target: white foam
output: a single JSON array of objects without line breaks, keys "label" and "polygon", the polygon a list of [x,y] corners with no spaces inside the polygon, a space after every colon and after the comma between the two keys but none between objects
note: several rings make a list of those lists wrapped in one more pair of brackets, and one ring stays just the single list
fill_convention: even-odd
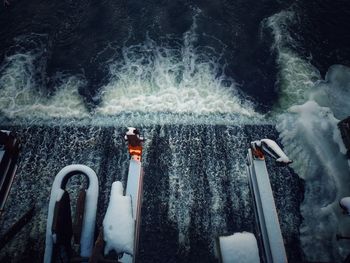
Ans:
[{"label": "white foam", "polygon": [[[194,201],[194,195],[189,186],[190,184],[189,176],[185,174],[183,168],[184,166],[183,161],[184,155],[179,146],[179,137],[176,136],[172,137],[169,138],[169,142],[174,142],[169,144],[171,151],[171,156],[172,164],[169,170],[169,186],[168,217],[169,221],[173,222],[177,224],[178,234],[178,241],[181,247],[186,250],[190,250],[189,229],[191,221],[191,209],[193,205]],[[180,203],[179,200],[184,200]]]},{"label": "white foam", "polygon": [[41,53],[37,54],[32,52],[19,53],[6,57],[1,69],[0,84],[0,112],[2,116],[14,119],[18,117],[27,118],[53,118],[57,117],[70,118],[80,118],[87,117],[87,111],[82,98],[78,92],[78,88],[85,85],[85,81],[75,76],[69,76],[65,78],[60,86],[55,88],[56,92],[52,95],[46,94],[41,91],[35,79],[36,70],[34,62]]},{"label": "white foam", "polygon": [[273,15],[264,21],[263,26],[268,27],[272,32],[274,39],[274,44],[271,51],[276,51],[277,55],[277,64],[279,69],[277,83],[279,94],[279,100],[275,107],[274,111],[279,112],[283,111],[297,102],[300,103],[306,102],[308,96],[307,92],[320,78],[320,73],[311,63],[298,55],[293,49],[293,47],[297,47],[298,43],[290,36],[289,27],[298,19],[292,10],[285,10]]},{"label": "white foam", "polygon": [[344,155],[345,151],[337,126],[337,122],[348,115],[350,111],[348,100],[350,94],[349,87],[350,73],[349,68],[338,65],[332,66],[327,73],[325,80],[321,80],[320,72],[311,64],[309,60],[300,56],[294,51],[298,46],[298,42],[293,38],[289,31],[290,26],[298,20],[297,14],[290,8],[270,17],[265,21],[264,25],[271,29],[275,40],[273,48],[277,53],[277,62],[279,67],[278,84],[280,99],[272,113],[277,119],[277,128],[283,143],[286,154],[295,161],[291,165],[298,175],[305,180],[305,196],[301,208],[301,213],[304,219],[300,229],[301,247],[308,261],[342,261],[350,251],[345,243],[336,241],[335,236],[338,232],[350,232],[349,225],[345,223],[338,205],[339,198],[350,194],[349,167]]},{"label": "white foam", "polygon": [[[129,46],[122,49],[122,56],[110,63],[109,68],[109,80],[96,97],[100,97],[101,103],[90,113],[78,91],[87,84],[84,78],[80,76],[64,76],[60,78],[60,84],[53,88],[54,92],[50,94],[39,84],[46,81],[38,80],[36,76],[45,74],[45,68],[37,69],[35,65],[37,60],[45,60],[42,52],[32,51],[20,52],[6,57],[0,69],[0,115],[13,120],[17,118],[35,120],[40,119],[49,120],[55,118],[65,119],[69,118],[98,120],[107,116],[114,116],[132,113],[161,113],[207,115],[235,114],[235,119],[244,119],[250,122],[253,119],[261,119],[261,115],[255,111],[253,103],[239,93],[239,87],[234,80],[218,72],[224,72],[224,68],[219,63],[220,54],[216,54],[211,48],[209,52],[202,51],[210,48],[196,46],[196,21],[194,21],[192,28],[184,34],[183,39],[171,40],[179,42],[177,47],[156,43],[150,39],[138,45]],[[207,53],[211,53],[210,57]]]},{"label": "white foam", "polygon": [[350,102],[349,104],[350,96],[350,68],[340,65],[332,65],[329,69],[325,77],[325,80],[318,83],[311,89],[310,94],[310,99],[314,100],[321,106],[330,108],[336,118],[339,120],[343,119],[350,115]]},{"label": "white foam", "polygon": [[336,233],[350,233],[350,225],[344,221],[344,217],[341,213],[338,203],[341,198],[350,194],[350,183],[348,163],[344,155],[345,151],[337,124],[340,120],[336,118],[348,115],[349,108],[347,104],[348,80],[350,76],[350,69],[340,66],[334,66],[329,70],[325,81],[320,82],[309,91],[309,100],[302,105],[295,105],[290,108],[288,113],[282,114],[279,119],[278,129],[287,154],[294,160],[292,167],[305,181],[305,197],[301,207],[301,212],[304,219],[300,230],[301,234],[301,246],[309,261],[325,261],[342,260],[350,250],[346,244],[335,240]]},{"label": "white foam", "polygon": [[110,64],[110,79],[108,84],[102,88],[101,94],[102,102],[95,112],[101,115],[113,115],[123,112],[162,112],[208,114],[217,113],[235,113],[247,117],[259,116],[254,110],[252,103],[241,97],[238,93],[238,85],[232,80],[224,75],[216,76],[221,69],[215,57],[210,57],[199,51],[199,47],[194,46],[197,36],[195,32],[196,22],[194,22],[191,30],[185,33],[183,39],[178,48],[168,47],[164,43],[161,47],[149,38],[145,43],[123,48],[123,59]]}]

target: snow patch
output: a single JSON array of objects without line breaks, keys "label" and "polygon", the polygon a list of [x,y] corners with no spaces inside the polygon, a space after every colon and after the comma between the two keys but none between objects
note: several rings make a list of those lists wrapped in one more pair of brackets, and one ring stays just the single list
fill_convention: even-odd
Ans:
[{"label": "snow patch", "polygon": [[255,236],[251,233],[245,232],[240,233],[236,233],[233,235],[219,238],[222,260],[223,263],[260,263],[259,252]]},{"label": "snow patch", "polygon": [[104,239],[106,243],[104,253],[107,254],[112,250],[118,253],[122,253],[124,252],[133,255],[134,235],[135,228],[135,224],[132,215],[131,196],[123,196],[123,184],[119,181],[115,181],[112,185],[110,200],[107,210],[106,215],[103,221]]}]

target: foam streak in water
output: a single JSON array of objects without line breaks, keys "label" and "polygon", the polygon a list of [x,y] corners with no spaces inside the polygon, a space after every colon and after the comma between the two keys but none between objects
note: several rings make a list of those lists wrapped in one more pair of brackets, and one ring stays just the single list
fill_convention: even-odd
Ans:
[{"label": "foam streak in water", "polygon": [[280,122],[277,128],[281,133],[281,137],[287,153],[295,162],[291,165],[295,170],[306,182],[305,197],[301,209],[304,220],[300,230],[302,246],[309,261],[339,262],[346,257],[350,251],[347,244],[336,240],[336,234],[340,233],[347,236],[350,232],[350,226],[338,205],[339,199],[350,194],[349,164],[344,155],[345,149],[341,139],[337,124],[350,110],[345,97],[341,98],[344,93],[349,92],[348,85],[350,78],[350,69],[340,66],[335,66],[330,69],[326,77],[326,81],[321,82],[310,91],[310,100],[304,104],[291,107],[290,112],[280,116]]},{"label": "foam streak in water", "polygon": [[279,67],[278,87],[280,92],[280,98],[274,113],[277,117],[277,127],[286,152],[295,162],[291,165],[301,178],[305,179],[305,197],[300,209],[304,219],[300,231],[301,246],[308,261],[341,262],[350,252],[345,243],[336,241],[335,237],[336,233],[350,233],[350,224],[344,223],[338,204],[340,198],[350,194],[349,167],[344,156],[344,149],[336,123],[350,113],[348,100],[349,96],[349,90],[350,70],[341,66],[332,66],[327,74],[325,81],[321,81],[320,75],[317,69],[311,65],[307,58],[303,58],[296,53],[298,42],[291,36],[290,27],[298,18],[292,7],[288,10],[280,12],[268,18],[263,25],[270,28],[275,39],[273,49],[277,53],[277,63]]},{"label": "foam streak in water", "polygon": [[56,88],[56,92],[51,96],[41,90],[35,77],[37,72],[36,71],[35,61],[40,53],[24,52],[26,53],[18,53],[5,58],[5,62],[0,70],[0,114],[9,118],[21,117],[26,119],[64,117],[86,117],[87,115],[83,100],[78,93],[78,88],[85,84],[84,80],[74,76],[68,76],[63,79],[61,85]]},{"label": "foam streak in water", "polygon": [[275,108],[278,111],[284,110],[291,106],[296,102],[300,103],[307,101],[307,96],[306,92],[314,85],[316,81],[320,79],[320,73],[309,61],[299,56],[293,49],[298,47],[298,43],[290,36],[289,28],[297,18],[297,15],[291,10],[286,11],[282,11],[270,17],[264,21],[263,26],[270,29],[274,38],[274,44],[271,50],[277,52],[277,64],[279,68],[278,79],[277,83],[279,91],[279,101]]}]

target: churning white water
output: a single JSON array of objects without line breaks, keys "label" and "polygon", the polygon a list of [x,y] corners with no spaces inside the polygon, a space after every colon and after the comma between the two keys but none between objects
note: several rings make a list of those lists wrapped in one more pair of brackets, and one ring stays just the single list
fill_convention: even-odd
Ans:
[{"label": "churning white water", "polygon": [[292,167],[300,177],[305,180],[305,196],[301,208],[301,213],[304,219],[300,229],[301,246],[308,261],[341,262],[350,251],[347,241],[336,241],[336,234],[350,235],[350,221],[342,214],[338,203],[341,197],[350,195],[349,163],[346,159],[344,146],[337,125],[339,121],[348,116],[350,109],[349,99],[350,95],[350,68],[339,65],[331,66],[324,81],[317,70],[308,61],[296,55],[292,49],[297,43],[288,32],[288,28],[297,16],[291,11],[283,11],[267,19],[266,25],[270,27],[275,38],[275,47],[279,68],[279,86],[280,98],[274,112],[277,122],[277,127],[287,155],[294,160]]},{"label": "churning white water", "polygon": [[177,49],[158,45],[150,39],[143,44],[129,47],[123,49],[123,60],[110,64],[110,82],[102,88],[101,93],[102,103],[96,110],[98,114],[107,115],[114,115],[118,113],[138,111],[145,112],[161,112],[207,114],[220,113],[229,113],[238,114],[244,117],[254,117],[258,115],[254,110],[252,104],[242,99],[238,93],[237,86],[233,79],[229,79],[225,75],[217,76],[217,72],[220,72],[219,63],[213,58],[209,57],[193,46],[196,36],[195,30],[193,29],[184,35],[183,44]]},{"label": "churning white water", "polygon": [[290,10],[284,10],[264,20],[263,27],[271,30],[274,37],[274,43],[271,50],[272,52],[277,51],[277,63],[279,71],[276,86],[278,87],[279,95],[278,103],[277,101],[274,111],[278,112],[282,111],[295,104],[307,99],[305,92],[314,85],[316,81],[320,79],[320,73],[311,63],[298,55],[292,48],[297,48],[298,43],[291,36],[289,30],[290,25],[297,19],[296,14]]},{"label": "churning white water", "polygon": [[83,79],[73,76],[68,76],[62,77],[62,84],[56,88],[53,95],[47,94],[38,83],[37,75],[41,69],[36,67],[35,62],[43,53],[36,50],[32,50],[14,54],[6,57],[0,68],[0,113],[2,117],[7,117],[12,119],[19,118],[33,119],[38,118],[69,117],[75,117],[79,118],[86,117],[88,113],[84,105],[84,103],[78,92],[78,88],[86,84]]},{"label": "churning white water", "polygon": [[59,83],[50,94],[41,87],[37,78],[38,73],[35,61],[42,59],[43,52],[37,49],[16,53],[6,57],[0,69],[0,110],[1,116],[9,118],[42,119],[62,118],[91,119],[96,120],[101,117],[121,115],[125,113],[166,113],[199,115],[228,114],[235,114],[237,119],[245,119],[249,121],[253,119],[258,119],[262,116],[255,111],[253,103],[240,95],[238,86],[234,80],[217,72],[223,72],[223,68],[219,62],[220,54],[207,55],[209,47],[196,47],[195,43],[197,39],[196,26],[196,18],[193,25],[189,31],[184,34],[182,39],[177,39],[177,47],[156,43],[151,38],[140,44],[122,48],[121,56],[109,63],[109,70],[108,83],[101,88],[95,99],[99,98],[101,102],[92,110],[88,110],[84,104],[84,100],[77,90],[87,85],[86,80],[81,76],[75,76],[59,73]]},{"label": "churning white water", "polygon": [[[0,70],[0,116],[11,125],[45,124],[43,129],[31,136],[19,131],[25,139],[20,174],[24,179],[17,181],[13,189],[25,189],[20,191],[21,196],[31,195],[31,189],[22,185],[29,185],[38,189],[45,189],[35,196],[42,204],[34,223],[33,237],[40,240],[43,230],[38,228],[42,226],[47,213],[45,200],[54,171],[70,163],[83,163],[92,167],[98,174],[103,173],[99,179],[104,188],[109,189],[114,179],[120,180],[125,176],[127,157],[126,146],[121,132],[109,131],[128,125],[140,126],[146,137],[144,160],[148,183],[145,183],[144,226],[145,235],[143,245],[176,242],[170,251],[162,250],[171,255],[182,252],[185,256],[200,248],[213,258],[215,247],[215,237],[232,231],[234,227],[252,231],[253,220],[248,183],[245,171],[245,155],[248,135],[242,124],[263,123],[263,117],[254,110],[254,105],[242,96],[235,81],[218,72],[224,72],[218,60],[220,56],[208,47],[196,47],[196,23],[182,38],[177,40],[177,47],[156,43],[150,39],[141,44],[122,48],[122,56],[110,62],[108,83],[102,87],[98,95],[100,103],[89,110],[78,90],[87,84],[84,77],[58,73],[60,84],[50,92],[40,86],[43,81],[37,75],[36,62],[42,59],[43,54],[35,49],[31,51],[23,51],[7,56]],[[167,230],[171,227],[176,227],[176,238],[170,238]],[[8,249],[12,252],[23,245],[21,239]],[[8,201],[12,206],[11,216],[14,212],[17,195]],[[164,209],[152,210],[159,202]],[[39,241],[35,245],[38,252],[43,243]],[[31,162],[29,156],[34,156],[40,161]],[[153,236],[154,230],[159,228],[161,233]],[[147,133],[147,128],[142,125],[151,126],[152,132]],[[153,197],[153,187],[160,190]],[[163,242],[155,242],[156,238],[162,238]],[[33,153],[32,144],[39,152]],[[159,124],[163,132],[157,133]],[[231,125],[216,127],[215,124]],[[235,214],[234,221],[228,218]],[[12,222],[10,216],[6,222]],[[151,249],[144,249],[149,254]],[[198,237],[202,240],[199,244]],[[108,196],[108,190],[104,194]]]}]

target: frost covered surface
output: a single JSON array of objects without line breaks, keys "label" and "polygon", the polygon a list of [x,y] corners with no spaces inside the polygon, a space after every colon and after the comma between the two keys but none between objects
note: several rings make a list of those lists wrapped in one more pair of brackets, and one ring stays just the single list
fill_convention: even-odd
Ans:
[{"label": "frost covered surface", "polygon": [[106,215],[103,222],[104,236],[104,241],[106,242],[104,254],[108,254],[109,251],[114,250],[118,253],[126,252],[131,255],[133,254],[134,235],[134,231],[135,225],[132,217],[131,196],[123,196],[123,187],[121,182],[117,181],[112,184],[112,188],[111,192],[110,201],[107,210]]},{"label": "frost covered surface", "polygon": [[295,162],[290,166],[306,181],[305,188],[305,197],[301,208],[301,212],[304,219],[300,230],[302,247],[309,261],[319,261],[338,262],[344,259],[350,251],[346,241],[336,241],[336,233],[347,235],[350,231],[346,216],[342,214],[338,203],[342,197],[350,195],[349,163],[345,157],[345,150],[337,124],[342,119],[350,113],[350,105],[348,101],[350,97],[350,69],[343,66],[337,65],[330,68],[324,81],[318,83],[308,91],[309,100],[305,102],[301,101],[299,105],[295,105],[289,108],[289,113],[283,114],[277,127],[281,134],[281,138],[286,152]]},{"label": "frost covered surface", "polygon": [[220,244],[222,259],[223,263],[259,263],[260,261],[258,248],[256,239],[253,233],[243,232],[241,233],[236,233],[233,235],[224,237],[220,237],[219,242],[220,240]]}]

